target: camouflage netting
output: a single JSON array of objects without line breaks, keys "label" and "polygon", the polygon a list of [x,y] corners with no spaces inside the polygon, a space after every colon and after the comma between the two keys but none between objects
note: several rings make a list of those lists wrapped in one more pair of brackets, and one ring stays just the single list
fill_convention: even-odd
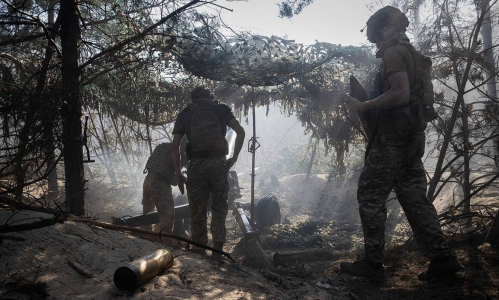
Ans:
[{"label": "camouflage netting", "polygon": [[376,62],[368,47],[346,47],[319,42],[311,46],[306,46],[274,36],[268,37],[247,34],[236,38],[226,38],[219,33],[206,26],[192,31],[189,36],[178,40],[174,50],[176,57],[187,71],[210,82],[217,98],[224,102],[233,104],[236,111],[241,110],[246,116],[254,99],[256,106],[266,106],[278,102],[284,112],[288,114],[296,114],[307,131],[324,142],[326,149],[334,148],[334,163],[342,173],[344,170],[344,156],[350,145],[361,141],[358,121],[354,111],[348,111],[341,103],[341,94],[348,91],[349,77],[352,73],[366,84],[375,70]]},{"label": "camouflage netting", "polygon": [[175,49],[175,54],[186,70],[196,76],[216,81],[221,81],[237,85],[260,86],[273,86],[287,84],[294,78],[304,76],[323,64],[328,63],[327,71],[335,74],[338,78],[346,76],[350,67],[359,59],[368,60],[365,47],[346,47],[325,43],[318,43],[307,46],[274,36],[268,37],[257,35],[247,35],[235,38],[226,38],[207,26],[195,28],[190,36],[178,39]]}]

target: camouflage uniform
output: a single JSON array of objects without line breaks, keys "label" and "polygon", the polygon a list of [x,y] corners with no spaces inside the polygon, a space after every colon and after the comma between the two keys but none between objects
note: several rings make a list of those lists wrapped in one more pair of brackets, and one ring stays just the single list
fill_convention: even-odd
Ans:
[{"label": "camouflage uniform", "polygon": [[211,211],[212,215],[211,224],[211,230],[213,242],[225,242],[226,238],[226,230],[225,221],[228,211],[228,185],[226,160],[224,156],[223,158],[194,158],[189,161],[188,174],[187,190],[189,203],[191,210],[191,239],[200,243],[207,244],[208,239],[207,232],[207,206],[211,196]]},{"label": "camouflage uniform", "polygon": [[[148,172],[143,184],[143,197],[142,202],[144,213],[151,212],[156,207],[159,215],[161,230],[165,233],[173,233],[174,217],[175,217],[174,208],[174,201],[172,193],[172,189],[169,181]],[[151,230],[151,226],[143,226],[142,228]],[[155,231],[159,231],[158,227]]]},{"label": "camouflage uniform", "polygon": [[421,159],[424,154],[425,146],[424,132],[407,138],[402,137],[398,134],[385,134],[377,135],[372,147],[367,157],[359,180],[358,191],[359,210],[363,228],[365,244],[365,256],[368,263],[372,266],[376,267],[382,264],[384,255],[383,251],[385,243],[385,225],[387,217],[386,199],[393,188],[411,226],[416,240],[422,253],[430,259],[449,256],[451,252],[440,227],[435,208],[426,196],[427,182],[423,163]]},{"label": "camouflage uniform", "polygon": [[[204,95],[204,100],[194,101],[180,112],[175,123],[173,134],[182,136],[186,135],[189,142],[187,146],[187,155],[189,159],[189,164],[187,170],[187,191],[191,214],[191,239],[204,244],[208,243],[207,228],[207,208],[211,199],[211,211],[212,215],[211,228],[213,244],[215,248],[221,248],[226,239],[226,230],[225,221],[228,211],[228,170],[226,165],[227,143],[225,136],[228,124],[234,117],[229,106],[208,99],[212,99],[211,95]],[[203,88],[197,88],[192,91],[201,90],[205,94],[210,92]],[[200,97],[190,95],[193,100]]]}]

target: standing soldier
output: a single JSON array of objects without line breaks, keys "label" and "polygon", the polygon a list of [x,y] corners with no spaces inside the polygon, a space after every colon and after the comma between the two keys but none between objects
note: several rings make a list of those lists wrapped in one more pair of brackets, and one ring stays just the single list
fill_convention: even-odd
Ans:
[{"label": "standing soldier", "polygon": [[[187,189],[188,199],[191,210],[191,239],[206,245],[208,241],[207,230],[207,205],[211,194],[211,230],[213,241],[213,247],[218,250],[222,250],[226,239],[226,230],[225,221],[228,211],[228,171],[236,162],[244,141],[245,132],[232,113],[228,106],[217,102],[209,90],[204,87],[196,87],[191,93],[192,103],[180,112],[176,120],[173,132],[174,136],[173,143],[173,160],[178,186],[182,194],[184,193],[184,185],[187,181]],[[187,174],[188,182],[182,174],[180,164],[181,156],[179,150],[180,141],[185,134],[189,142],[186,150],[189,161]],[[227,126],[231,127],[237,135],[233,157],[226,160],[228,146],[225,137]]]},{"label": "standing soldier", "polygon": [[[162,143],[155,147],[154,151],[148,160],[144,171],[147,175],[143,184],[143,197],[142,201],[143,209],[143,214],[147,214],[156,208],[158,212],[160,222],[160,226],[155,225],[155,231],[162,231],[165,233],[172,233],[174,222],[174,202],[171,185],[177,185],[172,158],[172,143]],[[150,230],[152,226],[143,226],[141,228]]]},{"label": "standing soldier", "polygon": [[429,268],[418,276],[421,281],[454,274],[462,268],[446,241],[441,229],[434,206],[426,196],[427,183],[422,159],[425,148],[425,134],[426,120],[431,119],[433,92],[429,72],[431,61],[416,51],[405,34],[406,28],[409,23],[407,17],[397,8],[387,6],[376,12],[367,22],[367,36],[369,41],[376,44],[378,49],[376,56],[382,59],[382,64],[375,88],[380,96],[362,103],[349,95],[345,95],[345,102],[351,108],[358,110],[378,110],[377,124],[373,130],[372,145],[366,157],[365,164],[360,176],[357,194],[365,244],[365,258],[352,263],[341,263],[341,271],[352,275],[366,277],[375,282],[382,282],[386,279],[383,265],[385,238],[385,226],[387,215],[385,202],[391,190],[395,189],[398,200],[404,210],[421,252],[431,260]]}]

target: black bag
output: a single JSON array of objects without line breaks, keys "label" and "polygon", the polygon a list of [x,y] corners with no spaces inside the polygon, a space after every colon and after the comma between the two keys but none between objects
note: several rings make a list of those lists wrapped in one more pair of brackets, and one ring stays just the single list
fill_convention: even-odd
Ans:
[{"label": "black bag", "polygon": [[408,47],[413,57],[415,68],[415,74],[413,86],[411,86],[410,95],[410,100],[408,104],[403,106],[391,109],[391,113],[394,121],[395,128],[400,135],[409,135],[424,132],[427,126],[427,123],[438,118],[434,108],[434,96],[433,85],[431,79],[431,70],[432,62],[430,58],[417,52],[413,46],[409,44],[403,44]]}]

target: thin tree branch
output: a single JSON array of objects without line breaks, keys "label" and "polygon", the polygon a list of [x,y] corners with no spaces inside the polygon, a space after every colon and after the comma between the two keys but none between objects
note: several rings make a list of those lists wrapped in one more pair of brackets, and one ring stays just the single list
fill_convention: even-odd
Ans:
[{"label": "thin tree branch", "polygon": [[[456,209],[463,205],[466,202],[478,193],[487,187],[491,184],[498,178],[499,178],[499,173],[498,173],[487,182],[478,188],[472,193],[467,197],[465,198],[454,207],[454,209]],[[446,216],[449,212],[448,211],[439,215],[438,217]]]},{"label": "thin tree branch", "polygon": [[[106,49],[95,55],[89,59],[79,67],[80,69],[84,68],[105,55],[119,50],[128,44],[135,41],[139,40],[143,38],[150,32],[170,19],[178,15],[188,9],[192,6],[200,2],[202,0],[194,0],[190,2],[179,8],[163,18],[154,24],[148,27],[139,33],[124,40]],[[6,1],[2,0],[0,1]]]},{"label": "thin tree branch", "polygon": [[149,230],[127,226],[117,225],[112,224],[104,222],[97,221],[89,219],[75,218],[67,218],[68,221],[72,221],[77,222],[84,223],[108,229],[132,232],[144,234],[153,236],[164,237],[170,238],[182,241],[189,244],[206,249],[211,251],[225,256],[231,260],[231,261],[235,262],[231,255],[227,253],[189,239],[185,238],[172,234],[159,232],[159,233]]},{"label": "thin tree branch", "polygon": [[26,42],[32,41],[45,36],[44,32],[39,34],[27,36],[23,36],[21,37],[8,39],[0,41],[0,47]]},{"label": "thin tree branch", "polygon": [[47,28],[46,24],[39,19],[39,18],[32,15],[24,11],[19,9],[5,0],[0,0],[1,1],[3,2],[12,9],[36,21],[43,30],[46,37],[49,42],[54,48],[58,54],[59,58],[63,57],[62,56],[62,53],[55,42],[52,38],[50,34],[50,30]]}]

